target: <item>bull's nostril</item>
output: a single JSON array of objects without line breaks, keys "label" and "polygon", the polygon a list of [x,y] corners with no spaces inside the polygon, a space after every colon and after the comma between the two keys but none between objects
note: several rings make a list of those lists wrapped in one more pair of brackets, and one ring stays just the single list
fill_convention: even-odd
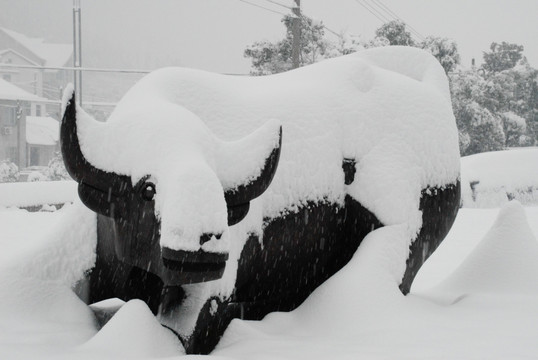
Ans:
[{"label": "bull's nostril", "polygon": [[200,236],[200,245],[202,245],[207,242],[208,242],[212,239],[213,235],[218,241],[222,237],[222,233],[215,234],[211,233],[205,233]]}]

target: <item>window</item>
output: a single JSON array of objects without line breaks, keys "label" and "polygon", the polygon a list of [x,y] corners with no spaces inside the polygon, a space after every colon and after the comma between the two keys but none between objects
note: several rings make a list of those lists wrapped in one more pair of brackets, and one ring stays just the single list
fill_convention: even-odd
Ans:
[{"label": "window", "polygon": [[34,166],[39,165],[39,159],[40,157],[39,148],[35,147],[30,147],[30,162],[29,166]]},{"label": "window", "polygon": [[6,155],[7,159],[11,161],[11,162],[18,163],[18,154],[17,147],[8,147],[6,150]]},{"label": "window", "polygon": [[17,122],[16,121],[16,107],[7,105],[5,106],[0,106],[0,126],[15,126]]}]

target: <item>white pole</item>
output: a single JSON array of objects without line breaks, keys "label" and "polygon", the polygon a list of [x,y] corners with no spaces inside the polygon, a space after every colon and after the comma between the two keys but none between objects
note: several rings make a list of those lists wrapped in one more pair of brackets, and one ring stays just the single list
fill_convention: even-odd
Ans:
[{"label": "white pole", "polygon": [[79,105],[82,105],[82,74],[80,69],[82,64],[81,47],[81,0],[73,0],[73,57],[74,77],[74,81],[75,93],[78,100]]}]

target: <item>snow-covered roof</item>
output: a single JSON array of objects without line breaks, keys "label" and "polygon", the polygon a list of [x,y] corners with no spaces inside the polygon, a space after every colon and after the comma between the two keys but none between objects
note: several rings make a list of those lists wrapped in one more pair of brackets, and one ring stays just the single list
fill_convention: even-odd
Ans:
[{"label": "snow-covered roof", "polygon": [[[15,54],[16,56],[21,58],[28,62],[28,64],[36,66],[38,66],[41,64],[34,62],[36,61],[32,60],[16,51],[14,49],[8,48],[10,49],[5,49],[0,51],[0,56],[2,56],[9,53]],[[6,69],[2,69],[3,72],[7,70]]]},{"label": "snow-covered roof", "polygon": [[501,151],[496,151],[476,154],[461,158],[462,180],[462,198],[464,207],[498,207],[509,201],[509,198],[514,198],[525,204],[535,204],[538,199],[538,173],[537,169],[538,159],[538,147],[522,148]]},{"label": "snow-covered roof", "polygon": [[59,139],[59,122],[51,117],[27,116],[26,119],[26,140],[28,144],[35,145],[47,145],[52,146],[56,145]]},{"label": "snow-covered roof", "polygon": [[64,44],[46,43],[42,38],[32,38],[9,29],[4,28],[0,28],[2,31],[43,60],[43,65],[45,66],[58,67],[66,65],[72,54],[73,48],[71,44]]},{"label": "snow-covered roof", "polygon": [[0,100],[16,100],[27,101],[44,102],[48,102],[49,100],[30,93],[16,86],[5,80],[0,79]]}]

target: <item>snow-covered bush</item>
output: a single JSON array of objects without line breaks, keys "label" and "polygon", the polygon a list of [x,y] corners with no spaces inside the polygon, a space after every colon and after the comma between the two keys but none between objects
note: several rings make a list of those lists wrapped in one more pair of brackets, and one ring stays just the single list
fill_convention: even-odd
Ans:
[{"label": "snow-covered bush", "polygon": [[28,176],[27,181],[30,182],[45,181],[47,180],[47,176],[42,173],[38,171],[32,171]]},{"label": "snow-covered bush", "polygon": [[18,181],[19,177],[19,170],[16,164],[8,160],[5,160],[0,162],[0,183],[5,182],[14,182]]},{"label": "snow-covered bush", "polygon": [[53,158],[49,161],[48,166],[45,171],[45,175],[47,180],[51,181],[66,180],[71,180],[71,178],[67,172],[63,160],[61,153],[57,152]]}]

